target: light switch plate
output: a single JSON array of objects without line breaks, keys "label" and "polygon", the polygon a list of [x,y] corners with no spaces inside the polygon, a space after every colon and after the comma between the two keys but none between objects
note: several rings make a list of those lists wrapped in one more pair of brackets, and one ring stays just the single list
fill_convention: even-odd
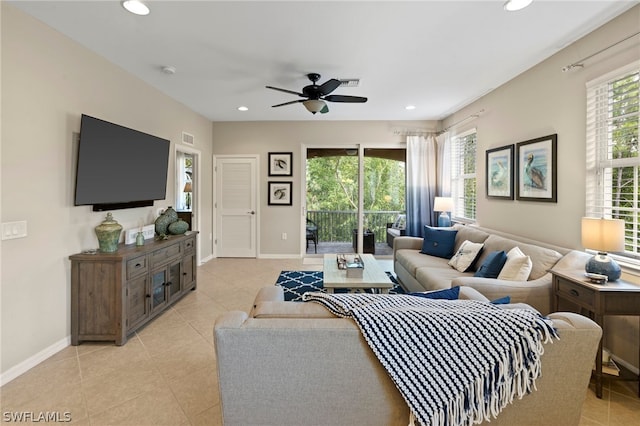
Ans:
[{"label": "light switch plate", "polygon": [[23,238],[27,236],[27,221],[17,221],[15,222],[8,222],[2,223],[2,240],[6,240],[19,238]]}]

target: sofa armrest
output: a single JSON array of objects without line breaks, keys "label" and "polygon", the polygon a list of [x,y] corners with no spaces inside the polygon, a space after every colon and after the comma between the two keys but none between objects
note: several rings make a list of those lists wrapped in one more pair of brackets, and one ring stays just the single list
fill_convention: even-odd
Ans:
[{"label": "sofa armrest", "polygon": [[273,301],[273,302],[280,301],[284,301],[284,291],[282,287],[278,285],[271,286],[266,286],[261,288],[258,292],[254,301],[254,307],[258,302]]},{"label": "sofa armrest", "polygon": [[423,238],[417,237],[404,236],[394,237],[393,244],[393,259],[395,263],[396,257],[396,251],[402,249],[421,250],[423,245]]},{"label": "sofa armrest", "polygon": [[452,280],[451,286],[468,286],[477,290],[490,300],[494,300],[502,297],[509,296],[512,303],[525,303],[530,305],[535,308],[544,315],[548,314],[551,310],[552,294],[552,278],[550,272],[538,279],[529,281],[516,281],[500,280],[491,278],[471,277],[459,277]]}]

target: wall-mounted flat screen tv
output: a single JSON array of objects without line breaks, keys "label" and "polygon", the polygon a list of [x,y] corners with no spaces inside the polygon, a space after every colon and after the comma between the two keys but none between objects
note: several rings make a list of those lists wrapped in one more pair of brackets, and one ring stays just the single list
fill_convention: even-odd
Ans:
[{"label": "wall-mounted flat screen tv", "polygon": [[81,125],[76,178],[75,205],[93,205],[93,211],[100,211],[153,205],[153,200],[166,199],[166,190],[170,141],[83,114],[81,120]]}]

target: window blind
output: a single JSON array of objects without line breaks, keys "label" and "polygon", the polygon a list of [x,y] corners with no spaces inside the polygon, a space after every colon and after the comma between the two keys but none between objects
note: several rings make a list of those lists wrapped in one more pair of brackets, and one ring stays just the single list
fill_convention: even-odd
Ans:
[{"label": "window blind", "polygon": [[640,109],[640,60],[587,83],[586,118],[586,197],[585,216],[590,217],[598,217],[622,219],[625,221],[625,252],[620,254],[640,260],[640,158],[638,150]]},{"label": "window blind", "polygon": [[453,138],[451,145],[451,191],[454,204],[453,218],[464,221],[475,221],[476,213],[476,129],[472,129]]}]

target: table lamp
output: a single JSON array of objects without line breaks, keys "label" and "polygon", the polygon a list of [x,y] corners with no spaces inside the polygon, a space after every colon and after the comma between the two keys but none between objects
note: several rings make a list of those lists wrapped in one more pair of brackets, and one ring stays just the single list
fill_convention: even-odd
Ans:
[{"label": "table lamp", "polygon": [[446,227],[451,226],[450,218],[448,212],[451,212],[453,209],[453,201],[451,197],[435,197],[434,204],[434,212],[441,212],[438,218],[438,227]]},{"label": "table lamp", "polygon": [[585,266],[586,272],[604,275],[608,277],[608,281],[615,281],[621,277],[621,268],[614,259],[607,255],[608,252],[624,251],[625,222],[619,219],[589,218],[585,217],[582,220],[582,245],[588,249],[596,250],[598,253],[589,260]]},{"label": "table lamp", "polygon": [[186,182],[183,191],[186,195],[185,194],[186,209],[189,210],[191,205],[191,201],[192,183],[190,182]]}]

